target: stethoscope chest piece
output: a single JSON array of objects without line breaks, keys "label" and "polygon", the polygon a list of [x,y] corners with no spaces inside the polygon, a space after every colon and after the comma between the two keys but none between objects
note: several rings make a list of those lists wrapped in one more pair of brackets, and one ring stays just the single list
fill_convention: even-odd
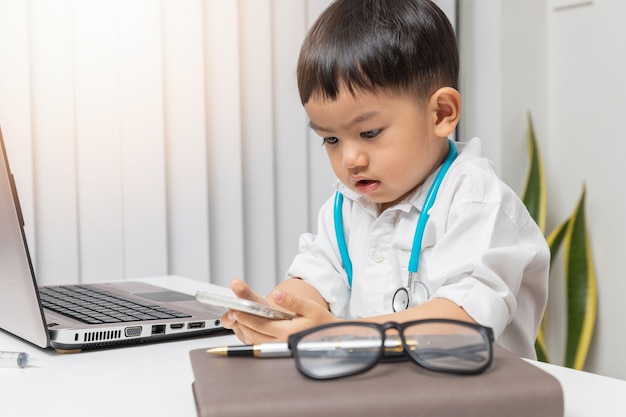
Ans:
[{"label": "stethoscope chest piece", "polygon": [[424,282],[416,280],[412,282],[406,287],[399,287],[394,294],[392,301],[392,307],[394,312],[405,310],[412,306],[421,304],[427,301],[430,296],[430,292]]},{"label": "stethoscope chest piece", "polygon": [[392,303],[393,311],[396,312],[404,310],[408,308],[410,303],[410,296],[407,287],[402,287],[397,289],[393,296]]}]

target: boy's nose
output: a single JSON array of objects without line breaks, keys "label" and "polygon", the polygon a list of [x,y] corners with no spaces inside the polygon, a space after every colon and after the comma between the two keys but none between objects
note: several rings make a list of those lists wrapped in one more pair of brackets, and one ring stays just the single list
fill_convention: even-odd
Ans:
[{"label": "boy's nose", "polygon": [[353,168],[367,165],[368,161],[367,155],[357,146],[345,146],[345,144],[343,148],[342,159],[342,163],[345,168]]}]

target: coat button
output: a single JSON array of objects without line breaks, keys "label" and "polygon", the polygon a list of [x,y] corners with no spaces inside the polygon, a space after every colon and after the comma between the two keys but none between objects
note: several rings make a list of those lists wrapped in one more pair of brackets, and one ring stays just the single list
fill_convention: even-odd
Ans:
[{"label": "coat button", "polygon": [[379,263],[385,260],[385,256],[384,252],[379,251],[375,251],[372,255],[372,259],[377,263]]}]

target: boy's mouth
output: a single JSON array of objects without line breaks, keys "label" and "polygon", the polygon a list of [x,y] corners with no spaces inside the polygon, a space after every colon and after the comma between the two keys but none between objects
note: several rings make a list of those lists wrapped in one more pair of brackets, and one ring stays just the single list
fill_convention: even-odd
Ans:
[{"label": "boy's mouth", "polygon": [[375,180],[366,179],[362,179],[355,182],[355,186],[358,191],[359,192],[363,194],[371,192],[378,188],[380,182]]}]

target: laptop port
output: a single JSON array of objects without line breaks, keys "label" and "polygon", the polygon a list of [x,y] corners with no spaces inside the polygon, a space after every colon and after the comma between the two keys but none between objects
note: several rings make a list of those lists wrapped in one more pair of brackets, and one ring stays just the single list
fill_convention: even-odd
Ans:
[{"label": "laptop port", "polygon": [[202,321],[200,322],[192,322],[187,324],[187,328],[190,329],[198,329],[203,328],[205,327],[205,323]]},{"label": "laptop port", "polygon": [[166,326],[164,325],[154,325],[153,324],[151,333],[152,335],[165,334],[166,328]]},{"label": "laptop port", "polygon": [[134,326],[130,327],[126,327],[124,330],[124,333],[126,337],[133,337],[140,336],[142,332],[142,327],[140,326]]},{"label": "laptop port", "polygon": [[170,323],[170,328],[173,329],[180,329],[184,327],[184,323],[172,323],[171,325]]}]

